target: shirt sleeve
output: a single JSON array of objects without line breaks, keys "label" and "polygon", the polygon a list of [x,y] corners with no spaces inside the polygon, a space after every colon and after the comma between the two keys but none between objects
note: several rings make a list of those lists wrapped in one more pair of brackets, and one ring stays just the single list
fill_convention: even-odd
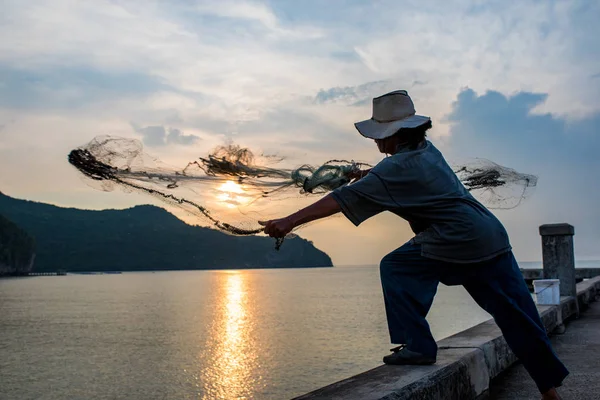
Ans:
[{"label": "shirt sleeve", "polygon": [[371,172],[355,183],[337,189],[332,192],[332,195],[339,205],[346,217],[356,226],[373,216],[396,206],[390,195],[385,183],[378,174]]}]

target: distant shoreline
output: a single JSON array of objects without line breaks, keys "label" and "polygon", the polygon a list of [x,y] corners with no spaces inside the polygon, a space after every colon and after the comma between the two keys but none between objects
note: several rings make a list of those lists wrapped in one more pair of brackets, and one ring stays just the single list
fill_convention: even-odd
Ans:
[{"label": "distant shoreline", "polygon": [[[149,272],[172,272],[195,271],[232,271],[255,270],[273,270],[292,269],[296,270],[301,269],[332,268],[336,267],[332,265],[324,266],[313,266],[291,267],[254,267],[206,268],[160,269],[141,269],[129,270],[107,271],[97,270],[99,271],[66,271],[66,275],[117,275],[122,273]],[[31,271],[30,273],[12,274],[4,274],[0,275],[0,279],[5,278],[32,277],[47,276],[62,276],[57,274],[57,271]]]}]

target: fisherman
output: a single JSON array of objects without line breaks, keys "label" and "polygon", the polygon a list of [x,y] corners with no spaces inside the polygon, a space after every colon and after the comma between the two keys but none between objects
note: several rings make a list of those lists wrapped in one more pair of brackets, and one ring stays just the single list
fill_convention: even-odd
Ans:
[{"label": "fisherman", "polygon": [[426,133],[432,126],[431,118],[416,114],[413,102],[405,90],[397,90],[373,99],[372,118],[355,124],[360,135],[374,140],[380,152],[388,155],[372,169],[353,173],[353,183],[337,189],[312,205],[284,218],[262,222],[265,234],[280,239],[300,225],[341,212],[356,226],[373,216],[387,210],[408,221],[416,236],[383,258],[379,266],[391,343],[400,345],[382,359],[386,365],[427,365],[436,363],[437,346],[425,317],[432,304],[439,282],[449,285],[462,285],[479,305],[492,315],[511,349],[524,365],[545,399],[559,399],[556,389],[569,373],[555,354],[513,254],[506,230],[498,219],[469,193],[449,166],[440,152],[426,137]]}]

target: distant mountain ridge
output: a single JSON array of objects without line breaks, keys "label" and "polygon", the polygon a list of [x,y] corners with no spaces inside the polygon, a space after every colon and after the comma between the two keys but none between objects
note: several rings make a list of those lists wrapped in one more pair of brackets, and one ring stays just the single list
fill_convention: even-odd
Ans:
[{"label": "distant mountain ridge", "polygon": [[71,271],[125,271],[148,270],[215,269],[226,269],[333,266],[330,257],[308,241],[298,237],[286,240],[279,252],[274,249],[274,239],[255,236],[243,237],[231,236],[216,230],[187,224],[165,210],[156,206],[144,205],[122,210],[87,210],[59,207],[48,204],[12,198],[0,192],[0,213],[33,236],[36,242],[36,257],[33,271],[54,271],[60,269]]}]

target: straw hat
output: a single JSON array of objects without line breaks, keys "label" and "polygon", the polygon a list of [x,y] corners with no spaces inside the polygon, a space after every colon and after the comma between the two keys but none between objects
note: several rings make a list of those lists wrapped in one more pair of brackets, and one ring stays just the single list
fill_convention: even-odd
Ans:
[{"label": "straw hat", "polygon": [[360,134],[368,138],[375,139],[382,139],[393,135],[401,128],[414,128],[429,122],[430,118],[426,116],[416,115],[414,105],[406,90],[398,90],[373,98],[373,107],[372,118],[367,120],[355,123],[356,128]]}]

